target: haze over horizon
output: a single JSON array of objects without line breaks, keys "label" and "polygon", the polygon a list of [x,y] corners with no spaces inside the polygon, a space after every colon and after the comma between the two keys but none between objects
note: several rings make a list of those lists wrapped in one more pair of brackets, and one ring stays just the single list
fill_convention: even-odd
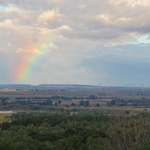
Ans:
[{"label": "haze over horizon", "polygon": [[101,82],[101,85],[108,85],[121,86],[125,85],[142,86],[140,85],[150,86],[150,19],[150,0],[95,0],[94,2],[90,0],[79,0],[77,1],[71,0],[14,0],[10,1],[6,0],[1,0],[0,3],[0,73],[0,84],[80,84],[97,85]]}]

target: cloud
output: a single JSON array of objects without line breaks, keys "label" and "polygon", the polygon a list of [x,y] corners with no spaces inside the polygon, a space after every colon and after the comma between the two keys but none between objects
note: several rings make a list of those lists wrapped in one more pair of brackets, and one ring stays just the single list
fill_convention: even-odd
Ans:
[{"label": "cloud", "polygon": [[[95,40],[101,40],[104,41],[105,39],[108,44],[109,40],[115,38],[117,44],[118,34],[120,39],[122,38],[130,36],[130,32],[135,33],[149,32],[149,25],[150,23],[148,19],[149,13],[149,2],[145,0],[146,1],[137,1],[133,0],[125,1],[115,1],[111,0],[107,1],[102,1],[103,5],[99,5],[99,1],[95,1],[95,3],[88,1],[82,1],[77,2],[65,0],[64,3],[58,0],[52,1],[43,1],[43,3],[35,2],[37,1],[31,2],[27,1],[24,3],[18,3],[14,0],[12,4],[6,1],[2,1],[5,5],[6,9],[0,13],[4,14],[1,18],[4,20],[12,20],[15,25],[21,24],[24,26],[38,26],[38,28],[43,28],[43,27],[51,29],[57,29],[64,25],[68,26],[72,29],[72,33],[67,33],[67,35],[73,38],[77,38],[77,37],[82,39],[86,37],[88,39],[92,39],[89,37],[94,37]],[[129,8],[133,5],[138,6],[138,8]],[[65,31],[59,34],[64,34],[65,37],[66,35]],[[26,9],[26,7],[28,4],[30,8]],[[81,38],[80,36],[78,32],[81,32]],[[46,5],[49,5],[49,10]],[[34,8],[30,7],[33,6]],[[106,33],[109,32],[110,34]],[[102,37],[101,32],[103,35]]]},{"label": "cloud", "polygon": [[61,14],[57,8],[55,9],[50,10],[43,12],[41,12],[43,13],[39,15],[38,19],[38,23],[42,25],[47,26],[49,28],[56,28],[60,26],[62,22],[60,21],[63,19],[63,15]]},{"label": "cloud", "polygon": [[142,0],[144,1],[138,0],[116,0],[118,1],[113,0],[109,0],[110,3],[114,5],[119,5],[126,4],[131,7],[135,7],[144,6],[146,7],[149,6],[150,3],[149,0]]}]

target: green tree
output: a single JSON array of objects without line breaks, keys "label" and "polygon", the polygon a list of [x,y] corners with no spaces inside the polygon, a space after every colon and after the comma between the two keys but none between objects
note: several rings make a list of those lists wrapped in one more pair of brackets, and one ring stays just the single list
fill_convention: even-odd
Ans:
[{"label": "green tree", "polygon": [[80,102],[79,100],[79,105],[82,106],[84,106],[84,101],[82,99]]},{"label": "green tree", "polygon": [[63,102],[60,100],[58,100],[58,104],[61,104]]},{"label": "green tree", "polygon": [[95,107],[100,107],[100,104],[98,103],[96,103]]},{"label": "green tree", "polygon": [[54,105],[57,106],[58,106],[58,103],[56,101]]}]

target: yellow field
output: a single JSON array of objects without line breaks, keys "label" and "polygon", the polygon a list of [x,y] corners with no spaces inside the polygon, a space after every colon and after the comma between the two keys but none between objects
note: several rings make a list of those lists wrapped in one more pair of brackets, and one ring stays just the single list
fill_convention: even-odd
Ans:
[{"label": "yellow field", "polygon": [[0,123],[6,121],[8,121],[7,117],[11,116],[11,113],[3,113],[1,114],[0,112]]}]

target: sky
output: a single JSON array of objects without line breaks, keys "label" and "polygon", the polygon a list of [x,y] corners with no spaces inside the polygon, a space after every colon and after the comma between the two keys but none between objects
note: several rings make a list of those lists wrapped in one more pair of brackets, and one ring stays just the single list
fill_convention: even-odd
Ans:
[{"label": "sky", "polygon": [[150,13],[150,0],[64,0],[0,0],[0,84],[75,84],[117,86],[150,86]]}]

